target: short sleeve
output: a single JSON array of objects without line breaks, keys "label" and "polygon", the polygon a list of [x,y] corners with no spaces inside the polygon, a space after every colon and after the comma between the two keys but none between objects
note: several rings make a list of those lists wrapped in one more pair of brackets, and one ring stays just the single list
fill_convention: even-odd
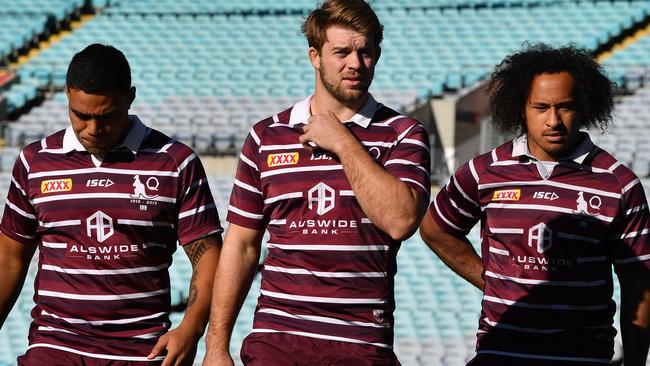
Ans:
[{"label": "short sleeve", "polygon": [[384,164],[385,169],[415,190],[421,192],[426,197],[430,197],[430,150],[428,136],[427,132],[419,122],[406,130],[398,137],[396,146],[391,152],[388,158]]},{"label": "short sleeve", "polygon": [[264,206],[259,165],[259,138],[252,128],[245,141],[241,152],[230,200],[228,212],[227,221],[234,224],[252,229],[261,230],[265,229],[267,222],[263,213]]},{"label": "short sleeve", "polygon": [[24,151],[22,151],[16,161],[13,168],[11,182],[8,192],[0,229],[3,233],[14,240],[24,243],[32,242],[36,237],[38,222],[34,208],[29,199],[29,183],[28,179],[29,167]]},{"label": "short sleeve", "polygon": [[647,200],[641,183],[637,178],[630,183],[623,190],[623,194],[621,198],[621,209],[612,226],[612,233],[610,238],[614,264],[616,272],[629,271],[637,269],[646,270],[650,269],[650,217]]},{"label": "short sleeve", "polygon": [[480,203],[478,197],[478,183],[471,172],[470,165],[475,163],[473,159],[467,163],[460,167],[439,192],[429,206],[429,213],[435,221],[444,231],[457,236],[461,235],[465,237],[469,232],[480,219]]},{"label": "short sleeve", "polygon": [[185,245],[204,237],[210,235],[222,232],[223,230],[221,226],[217,209],[213,199],[205,172],[200,160],[194,152],[180,164],[179,181],[179,202],[178,226],[177,230],[179,243]]}]

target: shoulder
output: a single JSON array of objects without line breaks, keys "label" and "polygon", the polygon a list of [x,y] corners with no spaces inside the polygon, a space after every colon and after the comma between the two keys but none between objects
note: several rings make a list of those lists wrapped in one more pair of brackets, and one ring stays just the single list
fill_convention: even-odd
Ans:
[{"label": "shoulder", "polygon": [[151,153],[161,153],[165,154],[175,162],[178,169],[181,170],[185,163],[198,157],[192,148],[184,143],[176,140],[159,131],[152,128],[148,128],[148,132],[141,145],[140,152]]},{"label": "shoulder", "polygon": [[617,189],[623,194],[633,186],[640,182],[640,181],[636,174],[629,168],[619,161],[608,152],[596,146],[597,151],[592,160],[591,163],[592,170],[601,173],[609,173],[613,176],[617,183]]},{"label": "shoulder", "polygon": [[398,135],[400,135],[415,128],[425,131],[423,124],[418,120],[412,117],[406,116],[382,104],[375,113],[372,119],[372,125],[379,127],[381,126],[390,128]]}]

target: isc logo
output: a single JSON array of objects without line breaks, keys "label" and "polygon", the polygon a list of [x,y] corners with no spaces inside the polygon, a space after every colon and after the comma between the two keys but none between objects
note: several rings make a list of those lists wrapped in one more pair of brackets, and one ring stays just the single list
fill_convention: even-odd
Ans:
[{"label": "isc logo", "polygon": [[115,184],[114,183],[114,182],[109,179],[91,179],[87,181],[86,186],[87,187],[109,187]]},{"label": "isc logo", "polygon": [[533,197],[533,198],[538,199],[550,200],[552,201],[557,199],[560,197],[554,192],[534,192]]},{"label": "isc logo", "polygon": [[509,190],[499,190],[494,192],[492,197],[492,201],[517,201],[520,199],[521,195],[521,190],[519,189],[513,189]]}]

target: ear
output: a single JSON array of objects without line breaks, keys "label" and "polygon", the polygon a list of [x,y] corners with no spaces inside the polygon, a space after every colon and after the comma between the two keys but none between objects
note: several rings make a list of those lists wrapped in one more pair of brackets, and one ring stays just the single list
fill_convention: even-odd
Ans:
[{"label": "ear", "polygon": [[377,64],[380,58],[382,49],[380,48],[382,47],[378,46],[376,48],[376,54],[375,65]]},{"label": "ear", "polygon": [[317,49],[313,47],[309,47],[308,51],[308,55],[310,62],[312,65],[316,70],[320,70],[320,55]]},{"label": "ear", "polygon": [[130,108],[136,96],[136,88],[137,87],[133,86],[129,89],[128,96],[128,107]]}]

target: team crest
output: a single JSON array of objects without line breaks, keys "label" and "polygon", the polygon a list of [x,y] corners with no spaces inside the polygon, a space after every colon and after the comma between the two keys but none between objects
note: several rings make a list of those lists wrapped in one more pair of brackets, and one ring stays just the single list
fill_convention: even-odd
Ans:
[{"label": "team crest", "polygon": [[519,200],[521,196],[521,190],[519,189],[512,189],[508,190],[499,190],[494,192],[492,197],[492,201],[519,201]]},{"label": "team crest", "polygon": [[273,154],[268,155],[267,159],[267,163],[268,167],[283,166],[290,165],[294,165],[298,164],[299,156],[299,152],[293,152],[289,153]]},{"label": "team crest", "polygon": [[72,191],[72,179],[68,178],[66,179],[46,180],[41,182],[41,193],[45,194],[50,193]]}]

